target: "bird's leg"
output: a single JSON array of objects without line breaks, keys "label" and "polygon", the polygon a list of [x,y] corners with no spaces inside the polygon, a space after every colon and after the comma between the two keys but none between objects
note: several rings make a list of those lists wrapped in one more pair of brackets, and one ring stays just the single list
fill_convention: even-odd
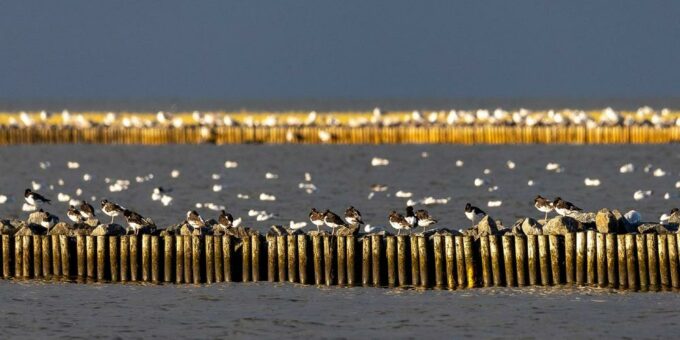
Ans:
[{"label": "bird's leg", "polygon": [[112,216],[112,219],[110,224],[113,224],[115,217],[116,216]]},{"label": "bird's leg", "polygon": [[547,223],[547,219],[548,213],[547,211],[545,212],[544,223]]},{"label": "bird's leg", "polygon": [[317,229],[317,232],[320,232],[320,228],[319,225],[316,225]]},{"label": "bird's leg", "polygon": [[398,235],[399,237],[401,229],[398,229],[397,237]]}]

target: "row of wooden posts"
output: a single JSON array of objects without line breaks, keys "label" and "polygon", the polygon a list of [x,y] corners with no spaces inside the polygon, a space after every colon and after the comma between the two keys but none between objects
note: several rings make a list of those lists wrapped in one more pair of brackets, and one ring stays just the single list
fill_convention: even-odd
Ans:
[{"label": "row of wooden posts", "polygon": [[320,144],[324,143],[345,144],[445,143],[454,144],[542,144],[563,143],[576,144],[665,143],[680,142],[680,126],[658,128],[650,126],[622,126],[589,128],[582,126],[438,126],[402,126],[382,127],[378,126],[356,127],[339,126],[329,127],[312,126],[296,127],[210,127],[190,126],[179,128],[160,127],[146,128],[103,127],[81,128],[59,127],[54,126],[22,128],[0,127],[0,145],[31,144],[93,143],[102,144],[167,144],[171,143],[188,144],[213,143],[218,144],[265,143],[279,144],[286,143]]},{"label": "row of wooden posts", "polygon": [[680,287],[679,257],[680,238],[673,234],[604,234],[588,231],[564,235],[494,236],[482,237],[476,241],[466,236],[438,235],[385,236],[376,234],[364,236],[296,235],[272,236],[253,235],[243,238],[228,236],[68,236],[62,235],[2,236],[2,278],[61,280],[85,282],[120,282],[185,283],[243,282],[264,281],[322,285],[431,288],[452,289],[499,286],[562,285],[594,286],[638,290],[672,289]]}]

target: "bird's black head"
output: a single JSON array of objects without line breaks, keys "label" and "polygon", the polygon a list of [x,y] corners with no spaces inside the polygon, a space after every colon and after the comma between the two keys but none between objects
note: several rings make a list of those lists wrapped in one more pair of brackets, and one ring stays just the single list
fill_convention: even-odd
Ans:
[{"label": "bird's black head", "polygon": [[101,202],[102,206],[108,203],[108,200],[107,199],[103,199]]},{"label": "bird's black head", "polygon": [[670,211],[670,215],[672,215],[676,213],[680,212],[680,209],[676,208],[674,208]]},{"label": "bird's black head", "polygon": [[130,211],[131,210],[125,209],[123,214],[126,218],[127,217],[131,216],[132,212]]},{"label": "bird's black head", "polygon": [[311,212],[314,213],[318,213],[319,211],[315,208],[311,208]]},{"label": "bird's black head", "polygon": [[465,211],[471,211],[472,209],[472,207],[470,203],[468,203],[470,202],[466,203],[465,207]]},{"label": "bird's black head", "polygon": [[410,214],[413,213],[413,208],[414,210],[413,206],[407,206],[406,208],[406,212]]},{"label": "bird's black head", "polygon": [[222,215],[226,215],[226,213],[224,209],[222,209],[221,212]]},{"label": "bird's black head", "polygon": [[28,195],[32,192],[31,189],[27,188],[26,190],[25,188],[25,195]]},{"label": "bird's black head", "polygon": [[558,196],[558,197],[555,198],[553,202],[554,205],[557,205],[558,202],[562,201],[562,198]]},{"label": "bird's black head", "polygon": [[541,195],[537,195],[535,199],[536,200],[543,199],[543,198]]}]

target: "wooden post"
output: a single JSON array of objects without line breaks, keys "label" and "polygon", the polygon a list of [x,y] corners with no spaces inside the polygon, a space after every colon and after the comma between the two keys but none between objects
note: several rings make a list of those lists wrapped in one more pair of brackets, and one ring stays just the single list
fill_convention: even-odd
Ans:
[{"label": "wooden post", "polygon": [[646,239],[644,234],[637,234],[636,237],[637,258],[639,279],[640,289],[644,291],[648,290],[649,283],[648,278],[647,253],[646,243]]},{"label": "wooden post", "polygon": [[129,236],[120,236],[120,276],[122,282],[127,282],[129,279],[129,269],[130,257]]},{"label": "wooden post", "polygon": [[514,236],[516,261],[515,264],[517,276],[517,284],[521,287],[527,285],[527,279],[526,275],[525,266],[527,256],[526,237],[521,235]]},{"label": "wooden post", "polygon": [[[324,274],[323,267],[323,240],[321,234],[316,234],[312,236],[313,250],[314,271],[315,275],[315,284],[320,286],[323,282],[323,272]],[[283,279],[279,278],[279,282]]]},{"label": "wooden post", "polygon": [[538,235],[539,261],[540,270],[541,276],[541,284],[544,286],[550,285],[550,271],[549,248],[549,244],[548,235]]},{"label": "wooden post", "polygon": [[617,235],[617,245],[618,261],[617,265],[618,269],[618,276],[619,288],[624,289],[628,287],[627,269],[626,246],[626,234]]},{"label": "wooden post", "polygon": [[634,234],[626,234],[626,250],[628,281],[628,288],[632,290],[636,290],[638,283],[637,277],[638,278],[636,266],[637,262],[636,239]]},{"label": "wooden post", "polygon": [[413,234],[408,238],[410,239],[411,261],[411,284],[414,286],[420,286],[420,266],[418,244],[418,239],[417,235]]},{"label": "wooden post", "polygon": [[346,284],[346,263],[347,265],[346,256],[346,238],[343,236],[337,236],[336,241],[337,239],[337,280],[337,284],[342,286]]},{"label": "wooden post", "polygon": [[32,240],[33,248],[33,272],[35,278],[43,278],[42,271],[42,239],[41,235],[32,235],[33,241]]},{"label": "wooden post", "polygon": [[297,240],[295,235],[287,235],[287,252],[288,260],[287,258],[288,270],[288,278],[289,282],[293,283],[297,282],[298,278],[297,268],[298,264],[297,257]]},{"label": "wooden post", "polygon": [[491,260],[491,265],[493,276],[493,282],[494,286],[498,287],[502,285],[501,266],[502,261],[501,257],[499,244],[498,240],[498,236],[492,234],[489,238],[489,245]]},{"label": "wooden post", "polygon": [[[202,262],[202,252],[203,248],[202,245],[203,237],[199,235],[195,236],[192,236],[192,265],[193,273],[192,271],[193,281],[194,284],[202,284],[202,264],[205,262]],[[246,252],[246,248],[245,245],[243,249],[244,259],[249,257],[250,252]],[[246,270],[245,261],[243,267],[244,273],[248,272]]]},{"label": "wooden post", "polygon": [[62,273],[61,268],[61,259],[60,244],[60,240],[59,235],[51,235],[52,269],[52,275],[55,277],[60,277]]},{"label": "wooden post", "polygon": [[206,283],[210,284],[215,282],[215,270],[214,272],[215,267],[214,262],[214,240],[212,235],[205,235],[205,252],[206,266]]},{"label": "wooden post", "polygon": [[308,271],[307,269],[308,267],[307,262],[308,264],[307,256],[308,258],[307,241],[307,236],[303,234],[297,236],[298,254],[298,262],[299,282],[302,284],[307,284],[308,282],[307,275]]},{"label": "wooden post", "polygon": [[24,279],[30,279],[32,274],[31,266],[32,264],[32,260],[31,256],[32,252],[32,236],[25,235],[21,237],[22,239],[22,261],[23,265],[22,270],[22,275]]},{"label": "wooden post", "polygon": [[328,286],[332,285],[334,280],[333,269],[334,257],[333,244],[334,240],[334,236],[328,235],[324,235],[323,240],[324,258],[325,280],[325,284]]},{"label": "wooden post", "polygon": [[183,243],[184,251],[183,249],[184,257],[184,283],[193,283],[193,271],[192,267],[193,265],[192,256],[193,252],[192,245],[192,240],[193,236],[185,235],[183,238]]},{"label": "wooden post", "polygon": [[617,261],[617,248],[616,250],[617,234],[606,234],[606,248],[607,276],[608,286],[611,288],[617,288],[617,273],[616,269]]},{"label": "wooden post", "polygon": [[355,236],[351,235],[346,237],[347,271],[347,283],[350,287],[356,285],[356,270],[355,266],[356,262],[356,253],[355,255],[356,240]]},{"label": "wooden post", "polygon": [[418,236],[418,243],[419,255],[418,253],[420,272],[420,279],[421,287],[425,288],[429,287],[428,263],[427,244],[427,240],[425,236]]},{"label": "wooden post", "polygon": [[231,271],[232,265],[231,261],[232,247],[232,237],[228,235],[224,235],[222,239],[222,249],[223,263],[224,279],[227,283],[232,281],[232,269]]},{"label": "wooden post", "polygon": [[[241,238],[242,246],[242,282],[247,282],[251,281],[251,258],[252,260],[251,251],[252,253],[251,244],[251,238],[248,236],[244,236],[246,237]],[[285,259],[286,254],[284,254]],[[285,238],[284,241],[285,243]]]},{"label": "wooden post", "polygon": [[446,269],[446,280],[448,289],[455,289],[457,282],[455,276],[456,271],[455,269],[456,265],[455,252],[455,243],[453,235],[444,235],[444,242]]},{"label": "wooden post", "polygon": [[387,279],[389,287],[394,287],[397,281],[396,266],[397,262],[396,251],[396,237],[389,235],[385,237],[386,243],[387,272]]},{"label": "wooden post", "polygon": [[284,235],[277,236],[278,265],[278,282],[285,282],[287,279],[287,268],[288,270],[287,261],[287,251],[286,236]]},{"label": "wooden post", "polygon": [[379,287],[382,281],[381,274],[381,257],[382,239],[381,235],[373,234],[371,236],[372,256],[371,260],[372,268],[372,273],[371,273],[373,284],[374,286]]},{"label": "wooden post", "polygon": [[[51,269],[52,261],[51,256],[52,258],[51,247],[51,239],[50,235],[41,235],[42,247],[42,255],[43,257],[42,262],[42,266],[43,276],[47,278],[51,277],[52,272]],[[4,243],[4,234],[3,237],[3,254],[5,249]],[[6,270],[5,273],[9,274],[9,265]],[[3,262],[5,260],[3,255]],[[6,249],[8,251],[10,249]]]},{"label": "wooden post", "polygon": [[268,248],[267,252],[268,256],[267,274],[267,278],[269,282],[276,282],[277,265],[278,259],[277,246],[276,248],[277,242],[277,238],[272,235],[267,235],[266,237]]},{"label": "wooden post", "polygon": [[69,239],[67,235],[59,235],[60,241],[60,252],[61,268],[62,276],[66,279],[70,279],[71,274],[70,267],[70,254]]},{"label": "wooden post", "polygon": [[159,271],[161,267],[160,266],[160,241],[158,236],[155,235],[151,237],[151,281],[156,284],[160,282],[160,275]]},{"label": "wooden post", "polygon": [[577,232],[576,235],[576,281],[577,285],[582,286],[585,284],[586,280],[585,281],[586,263],[586,236],[585,232]]},{"label": "wooden post", "polygon": [[588,230],[586,233],[586,242],[587,280],[588,285],[596,285],[597,264],[596,237],[596,232],[592,230]]},{"label": "wooden post", "polygon": [[559,235],[549,235],[549,240],[550,256],[552,280],[553,285],[558,285],[563,283],[561,276],[561,267],[560,248]]},{"label": "wooden post", "polygon": [[433,235],[434,272],[435,276],[435,287],[439,289],[444,288],[444,279],[445,281],[444,272],[445,268],[444,267],[445,261],[443,257],[444,253],[444,246],[443,237],[440,235]]},{"label": "wooden post", "polygon": [[78,280],[85,281],[87,277],[86,275],[87,271],[87,265],[86,244],[85,235],[76,235],[76,248],[77,268],[77,272]]},{"label": "wooden post", "polygon": [[213,247],[214,251],[214,264],[215,282],[224,282],[224,278],[223,249],[223,237],[218,235],[213,237],[213,241],[214,245]]},{"label": "wooden post", "polygon": [[86,251],[87,273],[87,280],[94,280],[96,277],[96,237],[92,236],[85,236],[86,240]]},{"label": "wooden post", "polygon": [[659,257],[658,261],[659,265],[660,277],[660,282],[663,289],[666,290],[670,287],[670,278],[668,257],[667,236],[666,234],[660,234],[657,239],[658,245],[657,244]]},{"label": "wooden post", "polygon": [[668,249],[669,261],[669,265],[671,280],[671,286],[674,288],[680,288],[680,274],[678,270],[678,260],[679,262],[678,253],[678,247],[675,234],[668,234],[667,237]]},{"label": "wooden post", "polygon": [[538,266],[539,260],[537,235],[527,235],[528,259],[529,284],[533,286],[539,284],[539,273]]},{"label": "wooden post", "polygon": [[[184,236],[178,235],[174,237],[176,242],[175,245],[176,251],[175,262],[176,260],[175,281],[177,284],[185,282],[184,279],[184,245],[183,247],[184,242],[183,240]],[[122,249],[122,244],[121,247]]]},{"label": "wooden post", "polygon": [[575,255],[576,249],[576,237],[575,233],[569,233],[565,234],[565,263],[566,283],[571,285],[575,283],[576,279],[575,275],[576,273],[575,269],[576,263]]},{"label": "wooden post", "polygon": [[151,241],[150,236],[152,235],[147,234],[143,234],[141,238],[141,251],[142,257],[141,261],[142,273],[141,278],[142,276],[142,281],[147,282],[151,281],[150,269],[151,263]]},{"label": "wooden post", "polygon": [[[136,235],[126,236],[129,238],[130,252],[129,256],[130,262],[130,280],[133,282],[139,281],[139,277],[140,273],[139,268],[139,237]],[[189,252],[191,251],[189,246]],[[186,254],[186,248],[185,251]]]},{"label": "wooden post", "polygon": [[[22,238],[19,236],[15,236],[14,239],[14,277],[17,279],[23,279],[23,262],[22,249],[23,251],[22,242]],[[57,249],[58,251],[58,246]]]},{"label": "wooden post", "polygon": [[482,269],[482,278],[484,287],[490,287],[492,284],[492,280],[490,254],[489,240],[488,236],[483,236],[479,238],[480,244],[480,249]]},{"label": "wooden post", "polygon": [[647,250],[648,269],[649,277],[649,285],[652,290],[658,290],[659,286],[659,280],[658,261],[657,234],[646,234]]},{"label": "wooden post", "polygon": [[[12,254],[11,250],[10,235],[2,235],[2,250],[3,272],[3,278],[6,279],[10,278],[12,276],[11,267],[12,262],[11,254]],[[45,249],[44,253],[50,253],[50,248],[48,242],[48,247],[43,249]],[[48,238],[49,241],[49,235]]]},{"label": "wooden post", "polygon": [[397,242],[397,264],[398,282],[399,286],[403,287],[408,285],[407,276],[407,254],[410,253],[407,241],[407,236],[403,235],[398,235],[400,236],[396,236]]},{"label": "wooden post", "polygon": [[596,248],[597,256],[596,254],[597,268],[597,282],[600,287],[604,287],[607,285],[606,250],[606,245],[605,234],[597,232],[596,235]]},{"label": "wooden post", "polygon": [[164,259],[163,268],[164,278],[164,282],[169,283],[173,281],[173,252],[175,247],[174,244],[174,235],[163,235],[164,247],[163,246],[164,254]]},{"label": "wooden post", "polygon": [[97,236],[96,239],[97,264],[96,266],[97,272],[97,281],[104,282],[106,279],[105,271],[106,267],[105,260],[106,262],[106,236]]},{"label": "wooden post", "polygon": [[475,287],[477,279],[476,278],[475,260],[474,259],[473,244],[472,237],[466,235],[463,239],[464,255],[465,261],[465,265],[467,277],[466,282],[467,280],[467,287],[471,288]]},{"label": "wooden post", "polygon": [[260,246],[261,242],[260,237],[260,233],[251,235],[251,243],[252,257],[251,261],[252,275],[252,281],[260,281]]},{"label": "wooden post", "polygon": [[515,260],[513,239],[515,238],[511,235],[502,235],[503,253],[506,284],[509,288],[516,285],[515,280],[515,272],[513,264]]},{"label": "wooden post", "polygon": [[111,279],[113,282],[117,282],[120,280],[119,257],[119,245],[118,247],[119,236],[108,236],[109,244],[109,251],[110,273]]}]

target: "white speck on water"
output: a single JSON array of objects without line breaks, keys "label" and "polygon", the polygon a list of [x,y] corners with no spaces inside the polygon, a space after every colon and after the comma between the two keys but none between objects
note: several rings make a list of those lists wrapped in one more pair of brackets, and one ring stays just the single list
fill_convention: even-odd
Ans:
[{"label": "white speck on water", "polygon": [[224,164],[225,168],[229,169],[238,167],[238,163],[234,161],[226,161]]}]

